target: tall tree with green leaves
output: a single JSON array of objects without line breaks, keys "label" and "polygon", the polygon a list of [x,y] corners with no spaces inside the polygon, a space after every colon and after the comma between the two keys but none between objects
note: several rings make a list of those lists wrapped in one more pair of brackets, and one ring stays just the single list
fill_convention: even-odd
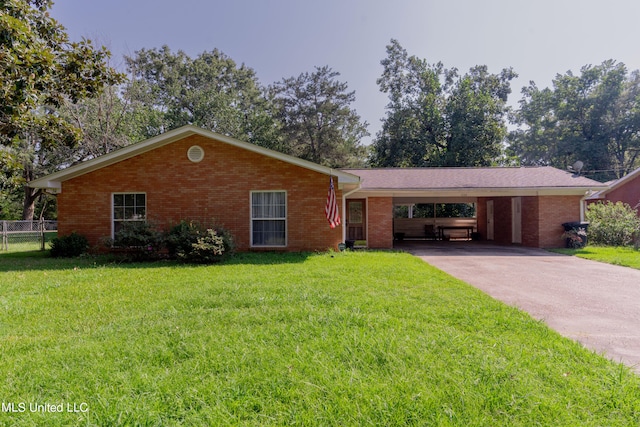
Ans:
[{"label": "tall tree with green leaves", "polygon": [[515,115],[515,121],[519,128],[511,133],[509,150],[521,159],[523,165],[549,165],[564,169],[579,161],[583,162],[585,174],[604,181],[621,177],[640,166],[640,72],[628,73],[625,65],[608,59],[598,66],[588,65],[583,67],[579,75],[574,75],[571,71],[555,77],[552,88],[539,89],[533,81],[524,88],[520,106]]},{"label": "tall tree with green leaves", "polygon": [[143,49],[136,52],[134,56],[125,58],[131,77],[125,95],[138,109],[145,112],[140,115],[142,131],[147,138],[187,124],[191,124],[269,148],[279,148],[277,127],[271,115],[270,107],[254,71],[243,64],[238,66],[233,60],[217,49],[199,54],[196,58],[191,58],[184,51],[172,52],[167,45],[159,49]]},{"label": "tall tree with green leaves", "polygon": [[36,177],[38,163],[46,162],[45,153],[60,146],[74,146],[79,141],[81,134],[77,128],[56,113],[56,109],[68,101],[73,102],[99,94],[105,86],[120,82],[124,77],[106,64],[109,53],[104,47],[96,48],[91,41],[84,39],[78,43],[70,42],[63,26],[48,15],[51,0],[4,0],[0,7],[0,148],[3,167],[12,170],[21,170],[20,184],[24,186],[23,219],[33,218],[35,200],[41,195],[40,191],[28,188],[25,183]]},{"label": "tall tree with green leaves", "polygon": [[506,103],[510,91],[510,81],[517,76],[512,69],[503,69],[500,74],[490,74],[486,66],[475,66],[466,74],[460,75],[457,69],[445,69],[442,63],[432,65],[415,56],[409,56],[396,39],[387,46],[387,57],[381,61],[383,73],[377,82],[381,91],[389,95],[386,118],[373,144],[370,164],[380,167],[469,166],[487,166],[496,162],[502,154],[502,145],[507,133],[506,121],[509,109]]},{"label": "tall tree with green leaves", "polygon": [[0,150],[0,220],[14,220],[21,217],[22,213],[22,207],[24,196],[22,172],[22,167],[15,157],[9,153],[6,147]]},{"label": "tall tree with green leaves", "polygon": [[361,142],[363,137],[368,136],[367,125],[351,106],[355,99],[355,91],[349,92],[347,83],[338,81],[339,73],[327,66],[317,67],[313,73],[304,72],[297,77],[285,78],[271,86],[270,91],[275,105],[276,117],[280,121],[285,150],[290,154],[313,162],[331,167],[351,167],[362,166],[366,158],[365,148]]}]

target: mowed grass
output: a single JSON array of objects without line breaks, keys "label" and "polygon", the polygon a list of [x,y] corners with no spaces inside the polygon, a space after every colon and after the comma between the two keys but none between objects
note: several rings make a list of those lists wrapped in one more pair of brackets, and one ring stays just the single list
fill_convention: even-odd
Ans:
[{"label": "mowed grass", "polygon": [[[225,265],[192,267],[168,263],[116,265],[99,263],[92,259],[52,260],[36,252],[30,255],[0,254],[0,394],[3,404],[0,425],[72,425],[201,426],[205,425],[282,426],[412,426],[627,426],[640,424],[640,379],[624,366],[613,363],[550,330],[545,325],[404,253],[349,252],[320,254],[241,254]],[[29,404],[63,405],[64,412],[30,412]],[[25,412],[9,412],[7,403],[25,404]],[[66,412],[74,407],[85,412]]]},{"label": "mowed grass", "polygon": [[632,247],[610,247],[589,245],[584,248],[578,249],[557,249],[553,251],[556,252],[611,264],[640,269],[640,251],[635,249]]}]

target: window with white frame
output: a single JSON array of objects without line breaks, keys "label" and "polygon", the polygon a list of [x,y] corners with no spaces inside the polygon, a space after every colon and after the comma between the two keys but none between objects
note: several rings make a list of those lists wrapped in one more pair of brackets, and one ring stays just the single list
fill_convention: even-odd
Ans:
[{"label": "window with white frame", "polygon": [[146,193],[119,193],[117,194],[113,194],[113,232],[116,233],[121,229],[123,224],[127,222],[142,222],[146,220]]},{"label": "window with white frame", "polygon": [[255,191],[251,193],[251,242],[252,246],[286,246],[286,219],[287,211],[285,191]]}]

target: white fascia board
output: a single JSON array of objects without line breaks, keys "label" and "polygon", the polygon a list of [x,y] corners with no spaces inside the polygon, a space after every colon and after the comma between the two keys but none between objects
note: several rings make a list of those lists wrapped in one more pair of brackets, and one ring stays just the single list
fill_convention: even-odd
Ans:
[{"label": "white fascia board", "polygon": [[39,187],[47,190],[51,190],[50,193],[52,194],[56,194],[61,192],[61,182],[59,181],[47,181],[45,187]]},{"label": "white fascia board", "polygon": [[472,197],[506,197],[529,196],[568,196],[572,195],[579,196],[583,196],[587,193],[598,189],[582,187],[563,188],[552,187],[550,188],[491,188],[481,189],[477,188],[463,189],[407,189],[403,190],[397,189],[392,190],[388,189],[366,189],[355,192],[350,198],[373,197],[449,197],[459,198]]}]

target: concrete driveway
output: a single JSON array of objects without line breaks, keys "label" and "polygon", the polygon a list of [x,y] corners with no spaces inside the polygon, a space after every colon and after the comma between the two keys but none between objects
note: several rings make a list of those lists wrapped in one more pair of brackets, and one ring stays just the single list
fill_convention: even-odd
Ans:
[{"label": "concrete driveway", "polygon": [[616,266],[548,252],[540,249],[498,246],[474,242],[403,242],[396,248],[405,250],[419,257],[430,264],[482,290],[494,298],[527,312],[558,332],[615,361],[624,363],[640,374],[640,270]]}]

